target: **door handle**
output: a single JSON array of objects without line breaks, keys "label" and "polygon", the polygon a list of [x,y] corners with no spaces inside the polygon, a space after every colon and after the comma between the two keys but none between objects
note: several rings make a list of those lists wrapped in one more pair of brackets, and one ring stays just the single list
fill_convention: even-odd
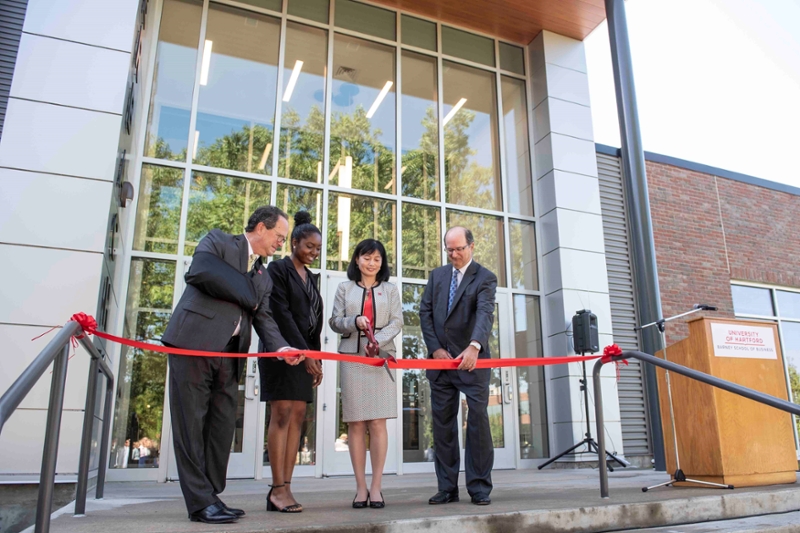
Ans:
[{"label": "door handle", "polygon": [[511,384],[507,384],[505,387],[505,396],[504,400],[505,404],[509,404],[512,403],[513,395],[513,388]]},{"label": "door handle", "polygon": [[252,397],[248,395],[249,384],[252,378],[256,376],[247,375],[244,390],[244,395],[246,400],[255,400],[258,393],[257,388],[255,385],[255,381],[253,378],[253,386],[254,394]]}]

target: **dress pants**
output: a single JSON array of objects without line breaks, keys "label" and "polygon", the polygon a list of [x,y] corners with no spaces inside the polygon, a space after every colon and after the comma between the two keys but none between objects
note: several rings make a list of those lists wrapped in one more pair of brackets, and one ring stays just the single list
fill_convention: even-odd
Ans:
[{"label": "dress pants", "polygon": [[[235,358],[217,357],[195,357],[169,354],[170,381],[169,396],[175,457],[181,488],[189,514],[200,510],[219,501],[217,494],[225,491],[227,468],[235,428],[238,390],[237,362]],[[237,351],[240,337],[232,337],[224,351],[230,353]]]},{"label": "dress pants", "polygon": [[438,490],[452,492],[458,490],[458,478],[460,462],[459,429],[457,416],[460,405],[459,391],[465,394],[468,408],[466,441],[465,446],[465,472],[467,491],[472,496],[480,495],[489,496],[492,489],[491,471],[493,466],[494,452],[487,410],[489,394],[489,369],[479,369],[474,370],[469,383],[462,382],[461,375],[467,371],[441,371],[435,380],[430,381],[435,455],[435,467],[438,483]]}]

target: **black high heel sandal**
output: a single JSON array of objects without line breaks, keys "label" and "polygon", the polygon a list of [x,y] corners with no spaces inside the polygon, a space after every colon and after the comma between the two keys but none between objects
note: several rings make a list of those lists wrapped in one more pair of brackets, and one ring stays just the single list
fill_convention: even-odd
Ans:
[{"label": "black high heel sandal", "polygon": [[[299,502],[295,505],[298,505],[300,511],[297,512],[299,512],[303,510],[303,506]],[[286,485],[290,485],[291,483],[291,481],[285,481],[284,484]]]},{"label": "black high heel sandal", "polygon": [[366,500],[362,501],[356,501],[357,493],[352,503],[352,507],[355,509],[361,509],[366,508],[369,504],[369,492],[368,492]]},{"label": "black high heel sandal", "polygon": [[381,496],[381,501],[373,501],[375,500],[370,501],[369,506],[370,508],[377,509],[381,509],[385,507],[385,499],[383,496],[382,491],[380,492]]},{"label": "black high heel sandal", "polygon": [[266,502],[266,511],[277,511],[285,513],[297,513],[302,512],[302,508],[299,504],[295,504],[280,508],[274,504],[270,498],[274,488],[280,488],[285,486],[285,484],[279,485],[269,485],[271,488],[267,495]]}]

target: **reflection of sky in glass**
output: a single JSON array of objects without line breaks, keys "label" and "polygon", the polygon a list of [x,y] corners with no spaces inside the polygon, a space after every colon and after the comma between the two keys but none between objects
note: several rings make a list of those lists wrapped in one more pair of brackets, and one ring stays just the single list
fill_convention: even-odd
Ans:
[{"label": "reflection of sky in glass", "polygon": [[[468,100],[451,120],[453,120],[466,110],[469,110],[475,117],[470,124],[464,131],[469,140],[469,146],[474,153],[470,155],[466,160],[471,163],[474,162],[480,166],[486,168],[492,168],[493,154],[492,150],[491,119],[490,114],[470,109]],[[455,105],[445,104],[443,110],[443,116],[446,116]]]},{"label": "reflection of sky in glass", "polygon": [[773,311],[770,293],[769,289],[734,285],[732,287],[732,294],[735,313],[740,314],[748,314],[769,316],[773,316]]},{"label": "reflection of sky in glass", "polygon": [[800,319],[800,293],[778,290],[780,291],[776,291],[778,307],[781,317]]},{"label": "reflection of sky in glass", "polygon": [[435,104],[430,100],[407,95],[402,96],[403,117],[408,117],[412,116],[420,120],[404,120],[402,124],[402,153],[405,154],[413,150],[420,148],[420,142],[426,130],[423,121],[427,115],[428,109],[435,109]]},{"label": "reflection of sky in glass", "polygon": [[[176,154],[187,148],[188,142],[190,113],[196,57],[196,49],[162,41],[159,43],[157,73],[154,91],[155,91],[153,115],[153,126],[156,130],[156,135],[166,142],[169,150]],[[155,139],[151,139],[151,146]]]},{"label": "reflection of sky in glass", "polygon": [[[353,84],[348,81],[333,79],[333,87],[332,108],[334,112],[353,115],[359,106],[368,112],[383,87],[374,88],[369,86]],[[369,121],[370,131],[375,137],[382,144],[389,150],[393,150],[394,143],[395,94],[393,85]],[[373,163],[375,153],[370,151],[363,159],[361,163]]]},{"label": "reflection of sky in glass", "polygon": [[[321,110],[324,108],[322,87],[324,87],[324,79],[320,76],[316,74],[301,71],[289,102],[283,102],[283,113],[285,114],[291,111],[295,112],[300,116],[301,120],[300,124],[304,124],[311,110],[315,106]],[[288,80],[292,73],[293,65],[284,69],[284,80]]]},{"label": "reflection of sky in glass", "polygon": [[[784,344],[783,349],[783,354],[787,365],[793,365],[796,370],[800,371],[800,323],[784,322],[782,324],[783,340]],[[795,398],[795,402],[800,402],[800,398]]]}]

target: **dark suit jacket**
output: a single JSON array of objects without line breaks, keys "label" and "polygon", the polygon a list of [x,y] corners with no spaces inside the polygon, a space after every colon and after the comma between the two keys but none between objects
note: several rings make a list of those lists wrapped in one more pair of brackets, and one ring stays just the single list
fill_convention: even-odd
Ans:
[{"label": "dark suit jacket", "polygon": [[[439,348],[445,348],[454,358],[467,348],[472,340],[478,341],[482,347],[478,357],[481,359],[490,358],[489,341],[494,318],[495,296],[497,281],[496,275],[473,260],[463,277],[456,293],[451,311],[447,311],[449,293],[453,270],[452,265],[445,265],[432,271],[420,304],[420,323],[429,356]],[[489,369],[477,369],[472,372],[459,371],[464,382],[470,382],[477,378],[488,380]],[[435,380],[441,371],[435,370],[427,370],[428,380]]]},{"label": "dark suit jacket", "polygon": [[[291,346],[299,349],[320,350],[321,346],[320,335],[323,325],[322,297],[319,297],[319,307],[316,326],[313,331],[309,333],[311,310],[309,297],[306,291],[304,282],[298,273],[290,257],[286,257],[280,260],[270,262],[267,269],[273,283],[270,304],[273,316],[284,338]],[[314,292],[319,296],[318,282],[320,277],[306,268],[306,274],[311,277]]]},{"label": "dark suit jacket", "polygon": [[[195,258],[185,278],[187,285],[162,337],[163,344],[181,348],[208,351],[222,351],[230,340],[241,317],[238,352],[245,353],[249,351],[252,326],[269,352],[290,344],[283,339],[272,316],[269,302],[272,289],[272,281],[259,259],[251,272],[246,273],[249,255],[248,243],[244,235],[231,235],[215,229],[200,241],[195,251]],[[246,360],[238,359],[239,376]]]}]

